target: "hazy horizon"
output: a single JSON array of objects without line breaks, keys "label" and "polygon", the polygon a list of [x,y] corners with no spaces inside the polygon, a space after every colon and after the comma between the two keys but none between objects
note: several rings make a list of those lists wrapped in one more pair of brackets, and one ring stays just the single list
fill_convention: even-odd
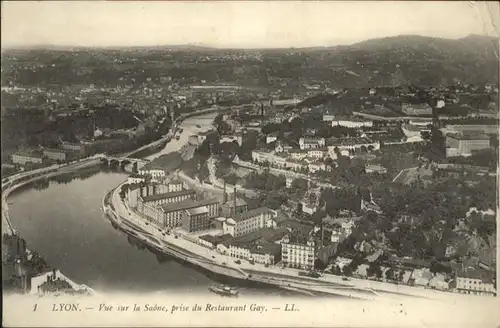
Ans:
[{"label": "hazy horizon", "polygon": [[459,39],[472,34],[498,37],[500,24],[499,5],[493,2],[333,2],[262,2],[258,1],[246,2],[110,2],[106,1],[76,2],[8,2],[2,2],[2,49],[51,48],[109,48],[198,46],[219,49],[244,49],[329,47],[352,44],[371,39],[405,35],[416,35],[452,39]]}]

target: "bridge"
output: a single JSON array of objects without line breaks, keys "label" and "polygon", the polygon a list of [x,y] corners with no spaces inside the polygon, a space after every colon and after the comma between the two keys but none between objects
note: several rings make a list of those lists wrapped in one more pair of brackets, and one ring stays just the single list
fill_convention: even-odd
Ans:
[{"label": "bridge", "polygon": [[124,165],[133,164],[135,165],[140,164],[144,165],[150,162],[150,160],[146,159],[141,159],[123,156],[113,156],[102,154],[96,157],[101,160],[102,163],[106,163],[109,165],[117,165],[121,166]]}]

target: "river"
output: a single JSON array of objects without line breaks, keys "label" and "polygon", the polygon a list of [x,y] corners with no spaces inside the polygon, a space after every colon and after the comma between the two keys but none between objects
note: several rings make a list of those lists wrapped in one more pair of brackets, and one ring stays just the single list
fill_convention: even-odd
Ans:
[{"label": "river", "polygon": [[[177,262],[173,259],[159,260],[156,255],[135,245],[123,232],[114,229],[104,215],[101,209],[102,200],[106,192],[125,180],[128,175],[124,172],[101,170],[97,168],[91,172],[77,174],[80,178],[60,178],[46,182],[37,188],[29,187],[16,191],[9,197],[11,221],[30,248],[37,251],[53,266],[57,268],[77,283],[87,285],[99,292],[123,291],[168,293],[177,290],[189,291],[201,295],[208,293],[208,286],[214,283],[205,273]],[[184,130],[179,141],[173,139],[161,152],[147,157],[152,159],[163,154],[180,149],[190,134],[209,129],[215,113],[197,118],[187,119],[182,125]],[[253,295],[287,295],[291,294],[272,288],[242,287],[242,294]]]}]

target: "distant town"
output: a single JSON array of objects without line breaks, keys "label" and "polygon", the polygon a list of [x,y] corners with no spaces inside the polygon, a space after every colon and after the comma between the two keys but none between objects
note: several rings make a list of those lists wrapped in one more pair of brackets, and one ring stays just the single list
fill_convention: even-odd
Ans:
[{"label": "distant town", "polygon": [[[244,277],[276,285],[271,275],[282,275],[289,286],[302,291],[311,290],[310,281],[360,285],[368,282],[466,294],[496,295],[496,240],[498,143],[498,81],[468,81],[445,71],[441,79],[427,83],[419,80],[403,60],[384,71],[361,54],[350,64],[328,61],[336,76],[323,78],[316,61],[327,60],[324,52],[290,50],[279,55],[254,52],[241,53],[195,52],[176,50],[150,52],[144,64],[140,52],[106,53],[106,62],[96,62],[82,50],[41,53],[54,60],[30,61],[34,53],[8,53],[2,87],[2,193],[16,184],[36,177],[29,172],[42,175],[92,161],[99,165],[119,167],[129,173],[128,179],[107,195],[104,203],[119,224],[131,225],[142,234],[189,254],[198,261],[241,272]],[[37,259],[39,254],[28,253],[23,238],[12,232],[2,243],[3,281],[20,290],[58,290],[56,284],[72,289],[57,279],[63,274]],[[277,63],[297,60],[309,57],[311,75],[286,76]],[[86,63],[69,81],[57,75],[80,59]],[[144,157],[169,144],[178,144],[177,149],[150,160]],[[154,66],[163,58],[186,65],[169,67],[167,75]],[[244,74],[246,67],[268,65],[267,75]],[[200,114],[210,113],[208,128],[195,121]],[[43,273],[44,284],[26,281],[26,276],[38,277]],[[370,69],[371,78],[355,82]],[[188,126],[184,121],[188,115],[195,125]],[[106,68],[110,61],[121,69]],[[228,63],[243,63],[239,68]]]}]

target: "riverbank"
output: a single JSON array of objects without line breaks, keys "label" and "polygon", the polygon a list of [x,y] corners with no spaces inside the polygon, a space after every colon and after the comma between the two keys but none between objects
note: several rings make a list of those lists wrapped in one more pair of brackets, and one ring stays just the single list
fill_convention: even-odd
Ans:
[{"label": "riverbank", "polygon": [[[11,220],[9,210],[9,203],[7,200],[10,195],[24,186],[40,181],[45,185],[45,180],[48,184],[48,180],[57,176],[63,176],[67,174],[73,174],[81,170],[100,165],[102,155],[98,155],[78,160],[71,163],[60,165],[54,165],[30,171],[20,172],[9,177],[4,178],[2,182],[2,227],[5,234],[20,236]],[[171,141],[174,132],[177,126],[174,126],[170,133],[160,139],[133,151],[132,153],[145,150],[149,152],[152,147],[155,154],[163,147]],[[198,115],[202,115],[220,110],[215,108],[211,108],[197,112],[189,113],[180,117],[177,122],[181,122],[185,118]],[[61,273],[59,276],[67,279],[69,284],[73,286],[80,286]],[[130,157],[130,154],[125,154],[126,157]]]},{"label": "riverbank", "polygon": [[[319,278],[301,277],[297,274],[302,270],[271,266],[267,267],[242,261],[237,266],[234,262],[234,258],[221,254],[191,241],[189,237],[178,232],[171,235],[164,235],[161,227],[156,226],[150,222],[146,223],[140,215],[127,208],[118,195],[117,189],[111,191],[108,197],[110,204],[103,203],[103,208],[113,221],[129,233],[139,237],[143,242],[154,247],[168,255],[177,257],[192,264],[221,275],[242,280],[261,283],[284,289],[290,289],[307,293],[340,296],[370,300],[388,299],[399,300],[415,297],[438,301],[453,301],[458,298],[477,297],[472,295],[465,295],[416,287],[362,279],[350,278],[349,281],[344,281],[341,276],[326,274]],[[113,210],[109,211],[112,205]]]}]

